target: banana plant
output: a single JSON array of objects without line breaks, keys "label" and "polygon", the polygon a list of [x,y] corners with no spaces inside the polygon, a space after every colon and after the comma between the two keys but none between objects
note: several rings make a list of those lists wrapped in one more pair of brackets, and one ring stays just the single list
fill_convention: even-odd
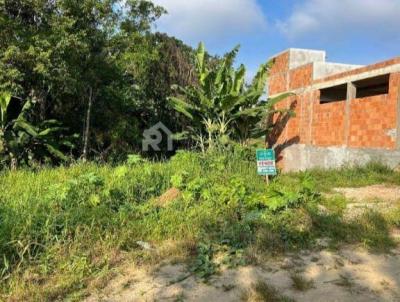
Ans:
[{"label": "banana plant", "polygon": [[5,135],[8,125],[7,114],[7,110],[9,105],[11,101],[11,94],[7,92],[0,92],[0,155],[5,149],[5,144],[4,139],[5,141]]},{"label": "banana plant", "polygon": [[0,152],[7,161],[10,162],[11,168],[15,168],[18,163],[22,163],[29,164],[32,160],[41,161],[48,159],[54,159],[63,161],[68,159],[61,150],[61,147],[65,147],[74,148],[72,142],[73,137],[64,137],[62,133],[65,130],[57,120],[46,120],[34,125],[30,123],[28,118],[33,108],[33,102],[29,100],[25,102],[24,106],[16,119],[8,119],[7,112],[11,102],[11,94],[2,92],[0,96]]},{"label": "banana plant", "polygon": [[[256,75],[250,84],[246,84],[246,69],[244,64],[235,69],[234,64],[240,46],[235,47],[231,52],[227,53],[216,67],[209,68],[206,61],[206,51],[203,43],[200,43],[196,54],[195,62],[198,84],[186,87],[175,86],[175,96],[169,98],[170,103],[173,108],[188,119],[190,125],[185,129],[186,137],[181,133],[178,137],[192,138],[204,137],[209,138],[215,135],[215,129],[209,125],[219,125],[221,120],[228,123],[229,132],[225,130],[219,134],[225,137],[228,133],[230,139],[245,143],[252,138],[258,138],[266,135],[270,127],[266,121],[278,111],[274,109],[276,104],[293,94],[286,93],[262,102],[262,97],[265,93],[271,62],[261,65]],[[294,114],[288,110],[288,114]],[[210,134],[210,129],[214,130]]]},{"label": "banana plant", "polygon": [[6,127],[7,117],[7,110],[11,100],[11,94],[7,92],[1,92],[0,95],[0,123],[1,129],[4,129]]}]

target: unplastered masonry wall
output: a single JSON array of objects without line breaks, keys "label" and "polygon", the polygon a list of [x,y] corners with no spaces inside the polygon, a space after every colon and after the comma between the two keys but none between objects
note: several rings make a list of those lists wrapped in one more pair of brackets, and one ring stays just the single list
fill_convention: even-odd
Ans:
[{"label": "unplastered masonry wall", "polygon": [[313,64],[311,63],[312,64],[307,64],[289,71],[289,89],[292,90],[298,89],[304,87],[306,87],[312,84],[313,72]]},{"label": "unplastered masonry wall", "polygon": [[288,83],[289,57],[289,53],[287,52],[280,55],[274,60],[274,64],[272,67],[270,72],[271,76],[269,84],[269,93],[275,94],[287,91],[289,88]]},{"label": "unplastered masonry wall", "polygon": [[[314,64],[318,64],[319,69],[324,62],[308,62],[306,55],[304,63],[296,61],[296,66],[290,70],[291,63],[290,59],[294,52],[289,50],[277,56],[270,75],[269,84],[269,95],[274,95],[293,90],[297,94],[279,104],[279,108],[290,108],[296,113],[295,117],[285,120],[281,114],[274,117],[274,122],[281,122],[280,130],[273,133],[270,142],[281,153],[278,157],[280,166],[285,170],[297,170],[315,166],[308,157],[312,154],[316,156],[318,164],[324,167],[337,166],[349,157],[354,161],[358,157],[365,161],[373,155],[386,153],[382,157],[393,165],[399,152],[393,150],[400,150],[400,58],[395,59],[365,67],[348,67],[350,70],[343,71],[346,67],[341,66],[340,74],[331,74],[322,79],[315,79]],[[390,74],[389,79],[389,93],[367,97],[359,98],[349,89],[355,89],[352,83],[364,78],[373,77],[377,72]],[[347,99],[326,103],[320,103],[320,89],[340,84],[348,84]],[[351,155],[353,149],[358,152],[356,156]],[[308,148],[299,148],[302,144]],[[292,163],[297,157],[298,163]]]},{"label": "unplastered masonry wall", "polygon": [[346,116],[345,112],[346,108],[346,100],[324,104],[320,104],[317,101],[313,100],[313,112],[312,135],[312,139],[311,144],[317,146],[341,146],[345,144],[345,124]]},{"label": "unplastered masonry wall", "polygon": [[390,75],[389,86],[389,94],[350,100],[350,110],[349,137],[348,146],[356,148],[375,148],[396,149],[397,133],[397,110],[399,99],[399,83],[400,73],[394,73]]}]

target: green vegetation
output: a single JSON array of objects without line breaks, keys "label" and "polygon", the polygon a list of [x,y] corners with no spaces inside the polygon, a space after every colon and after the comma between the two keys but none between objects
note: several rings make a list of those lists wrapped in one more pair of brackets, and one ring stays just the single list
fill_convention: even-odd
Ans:
[{"label": "green vegetation", "polygon": [[[329,170],[329,174],[326,170],[320,169],[312,170],[312,174],[316,181],[317,189],[321,191],[328,191],[333,188],[344,187],[360,187],[369,185],[386,183],[389,184],[400,185],[400,174],[396,172],[379,162],[371,162],[364,166],[349,167],[333,170]],[[286,176],[290,179],[291,179],[291,176]]]},{"label": "green vegetation", "polygon": [[[223,267],[231,268],[256,262],[264,256],[318,246],[318,240],[327,240],[331,249],[346,243],[358,244],[375,251],[387,251],[396,245],[390,234],[392,227],[400,227],[400,207],[384,214],[370,211],[352,218],[345,218],[347,200],[342,196],[330,194],[334,187],[363,186],[378,183],[400,184],[400,174],[380,164],[329,171],[320,170],[276,176],[268,187],[256,173],[255,153],[250,143],[264,146],[269,132],[279,129],[273,122],[274,106],[290,94],[284,94],[273,99],[263,99],[271,64],[263,64],[251,83],[245,83],[246,67],[234,65],[238,47],[221,58],[209,55],[202,44],[195,50],[176,39],[152,30],[154,23],[165,11],[148,0],[60,0],[56,1],[42,0],[16,1],[0,0],[0,300],[29,301],[79,300],[92,289],[103,286],[124,260],[138,265],[159,264],[163,260],[186,262],[191,273],[206,281]],[[140,155],[143,131],[159,122],[164,123],[176,136],[179,151]],[[246,301],[292,301],[260,281],[242,298]],[[301,291],[311,285],[299,276],[293,276],[294,285]],[[289,119],[291,110],[281,110]]]},{"label": "green vegetation", "polygon": [[[317,238],[330,238],[332,247],[344,243],[356,243],[377,251],[388,250],[396,244],[389,236],[390,228],[400,222],[400,210],[387,216],[372,211],[347,222],[336,205],[330,206],[325,197],[318,192],[318,180],[336,173],[344,177],[351,172],[347,169],[335,172],[323,171],[277,176],[269,187],[257,176],[253,158],[254,150],[232,147],[226,151],[199,153],[181,151],[168,162],[150,162],[131,156],[129,163],[113,167],[108,165],[101,166],[89,163],[51,169],[44,168],[37,171],[22,170],[11,172],[4,171],[0,177],[0,252],[3,256],[0,266],[2,279],[1,297],[22,300],[52,300],[58,297],[78,298],[84,291],[110,275],[110,271],[124,259],[130,259],[138,264],[158,262],[162,259],[186,259],[193,272],[204,279],[215,273],[221,264],[216,262],[215,254],[222,253],[226,255],[222,263],[232,267],[256,261],[255,255],[314,247]],[[179,190],[176,198],[160,203],[158,198],[171,188]],[[386,168],[376,166],[368,172],[379,180],[379,176],[388,177]],[[366,175],[353,173],[353,182],[362,181]],[[318,207],[320,203],[327,205],[329,213],[320,213]],[[398,182],[399,173],[391,172],[391,182]],[[142,242],[149,243],[150,249],[144,249]]]},{"label": "green vegetation", "polygon": [[[176,139],[191,138],[180,142],[180,146],[209,148],[214,144],[213,140],[226,144],[230,138],[245,144],[250,138],[263,136],[273,127],[271,117],[274,105],[289,95],[283,95],[267,102],[263,100],[270,64],[263,64],[251,84],[245,84],[245,67],[234,68],[238,47],[221,58],[212,56],[205,51],[202,43],[197,52],[174,37],[152,31],[154,22],[165,13],[164,9],[146,0],[103,0],[61,1],[34,0],[30,1],[5,1],[0,9],[0,82],[2,121],[0,164],[14,168],[18,166],[35,166],[42,163],[55,164],[81,159],[86,160],[94,159],[104,162],[124,162],[128,154],[141,152],[142,133],[160,121],[176,134]],[[20,120],[24,106],[29,106],[29,114],[25,114],[22,134],[10,122]],[[145,154],[149,157],[164,157],[170,155],[164,146],[162,154]],[[62,136],[57,142],[52,138]]]},{"label": "green vegetation", "polygon": [[215,144],[227,144],[231,139],[246,145],[251,138],[259,138],[266,135],[273,128],[272,121],[272,116],[277,112],[274,108],[276,104],[291,95],[289,92],[264,102],[259,101],[266,90],[267,81],[270,65],[262,64],[250,85],[245,85],[246,69],[243,64],[236,70],[233,66],[239,47],[235,48],[222,59],[217,66],[210,69],[207,65],[204,46],[201,42],[197,50],[195,63],[197,84],[186,87],[177,87],[179,96],[170,98],[173,108],[183,114],[189,121],[186,131],[181,136],[189,135],[191,139],[197,141],[203,150],[214,147]]},{"label": "green vegetation", "polygon": [[45,162],[51,162],[51,160],[66,160],[67,158],[61,150],[62,147],[71,149],[75,146],[72,143],[72,137],[66,137],[63,133],[63,129],[57,120],[46,120],[39,122],[37,126],[32,125],[28,120],[32,112],[32,102],[28,101],[24,104],[18,116],[14,119],[9,119],[7,113],[11,99],[11,95],[6,93],[0,94],[0,111],[1,115],[0,126],[0,152],[3,156],[2,161],[11,163],[11,168],[15,170],[17,163],[24,164]]},{"label": "green vegetation", "polygon": [[[182,117],[172,114],[167,98],[173,94],[172,85],[184,86],[195,83],[193,76],[194,62],[194,50],[175,38],[151,31],[154,21],[164,13],[164,9],[147,0],[92,0],[72,1],[68,0],[52,1],[47,0],[15,1],[2,0],[0,4],[0,91],[13,96],[5,107],[10,121],[16,119],[25,103],[30,103],[31,109],[27,121],[33,126],[45,130],[40,126],[48,120],[60,122],[66,136],[75,136],[73,148],[62,148],[63,155],[73,159],[80,158],[113,161],[125,160],[127,154],[140,151],[143,130],[161,121],[174,132],[182,130]],[[9,153],[0,151],[0,161],[5,165],[10,165]],[[54,158],[46,152],[33,161],[48,161]],[[14,154],[19,165],[26,166],[25,160],[18,162],[21,154]],[[217,59],[206,54],[206,65]],[[54,163],[60,162],[57,155]]]}]

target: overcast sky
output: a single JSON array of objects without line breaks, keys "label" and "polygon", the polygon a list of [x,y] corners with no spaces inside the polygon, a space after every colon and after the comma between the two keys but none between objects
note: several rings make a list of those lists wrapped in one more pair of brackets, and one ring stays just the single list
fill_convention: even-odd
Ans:
[{"label": "overcast sky", "polygon": [[157,24],[157,30],[171,34],[195,47],[199,41],[204,41],[208,50],[212,53],[221,54],[231,49],[237,44],[241,44],[241,50],[238,62],[246,64],[251,72],[255,71],[258,65],[264,62],[272,55],[290,47],[300,48],[323,49],[327,51],[328,61],[335,61],[344,63],[367,64],[400,55],[400,0],[241,0],[152,0],[168,10],[168,14],[160,19]]}]

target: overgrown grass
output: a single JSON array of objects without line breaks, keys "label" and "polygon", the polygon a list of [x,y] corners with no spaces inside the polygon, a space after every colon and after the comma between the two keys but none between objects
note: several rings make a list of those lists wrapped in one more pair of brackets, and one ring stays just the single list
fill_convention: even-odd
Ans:
[{"label": "overgrown grass", "polygon": [[[48,301],[65,298],[78,300],[88,287],[99,286],[107,280],[112,269],[125,259],[133,259],[136,263],[157,262],[167,257],[187,259],[193,272],[206,279],[219,268],[213,256],[222,252],[226,253],[225,263],[232,267],[246,263],[249,248],[256,253],[279,253],[287,250],[311,247],[317,238],[327,237],[338,243],[360,243],[369,248],[384,250],[395,245],[389,236],[390,227],[400,224],[400,210],[385,217],[372,211],[354,221],[345,222],[340,214],[346,200],[332,201],[330,207],[339,209],[328,215],[318,212],[318,203],[329,203],[318,193],[333,186],[370,184],[376,182],[399,183],[399,174],[374,164],[372,172],[366,168],[347,169],[330,172],[317,171],[279,176],[267,187],[261,178],[257,176],[253,152],[237,148],[227,152],[201,154],[181,151],[168,162],[158,163],[131,160],[129,164],[114,167],[86,164],[36,171],[2,172],[0,176],[0,248],[1,298],[18,301]],[[177,199],[161,204],[155,201],[170,188],[178,189],[181,193]],[[150,243],[151,251],[143,250],[138,241]],[[351,183],[345,183],[350,176]]]},{"label": "overgrown grass", "polygon": [[283,177],[285,181],[289,182],[301,175],[305,173],[312,176],[316,182],[316,189],[320,191],[329,191],[333,188],[342,187],[359,187],[382,183],[400,185],[400,173],[396,172],[379,162],[371,162],[364,166],[347,167],[329,170],[316,169],[306,172],[294,174],[289,174]]}]

